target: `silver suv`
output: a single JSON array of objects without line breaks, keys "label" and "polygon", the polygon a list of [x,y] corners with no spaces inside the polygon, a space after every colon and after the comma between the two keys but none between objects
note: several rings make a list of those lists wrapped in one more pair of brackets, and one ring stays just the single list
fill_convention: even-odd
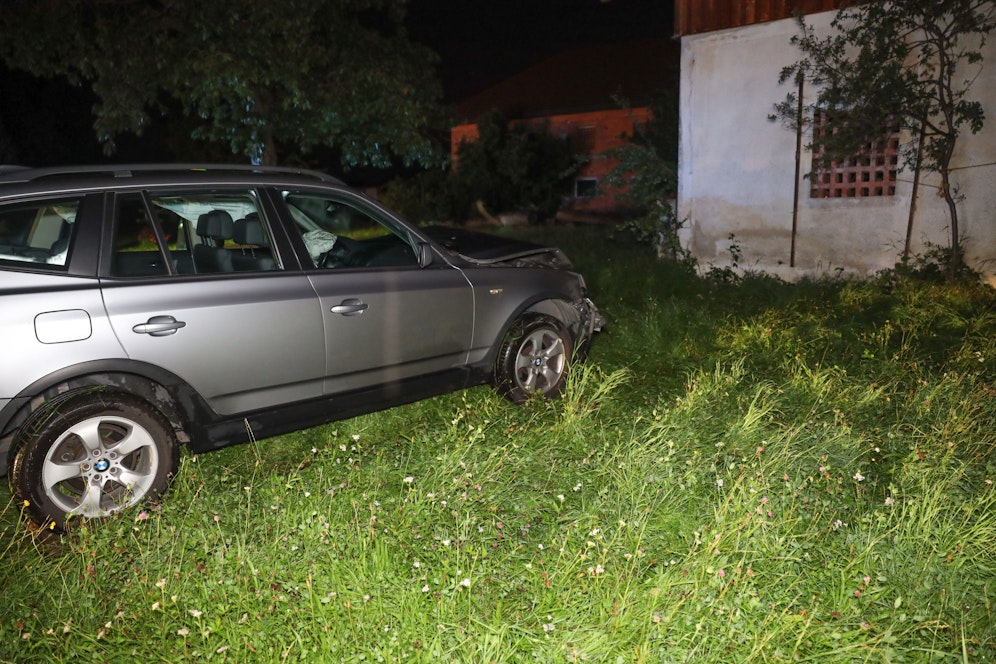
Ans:
[{"label": "silver suv", "polygon": [[559,250],[446,228],[417,228],[334,178],[313,171],[240,166],[124,165],[57,169],[0,168],[0,468],[32,519],[53,529],[63,529],[71,517],[102,517],[162,493],[176,468],[181,444],[198,453],[255,438],[268,437],[488,382],[515,403],[537,394],[555,397],[563,387],[569,362],[581,359],[603,320],[587,296],[584,282]]}]

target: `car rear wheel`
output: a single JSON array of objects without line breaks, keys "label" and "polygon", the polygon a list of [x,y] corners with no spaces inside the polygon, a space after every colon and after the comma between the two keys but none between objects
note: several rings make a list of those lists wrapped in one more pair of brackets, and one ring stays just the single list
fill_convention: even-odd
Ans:
[{"label": "car rear wheel", "polygon": [[22,426],[14,442],[17,450],[11,470],[11,482],[14,495],[26,506],[31,518],[41,525],[56,530],[65,530],[68,520],[75,517],[101,518],[162,494],[178,464],[178,442],[173,429],[159,411],[140,398],[120,391],[97,388],[85,388],[61,395],[38,408]]},{"label": "car rear wheel", "polygon": [[496,365],[496,384],[499,391],[514,403],[522,403],[532,395],[541,395],[547,397],[558,397],[565,383],[573,345],[571,336],[560,321],[550,316],[534,314],[522,317],[507,333],[501,346]]}]

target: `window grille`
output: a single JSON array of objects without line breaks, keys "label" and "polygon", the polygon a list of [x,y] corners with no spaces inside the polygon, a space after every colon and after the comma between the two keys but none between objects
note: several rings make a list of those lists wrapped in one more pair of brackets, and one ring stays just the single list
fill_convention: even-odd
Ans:
[{"label": "window grille", "polygon": [[824,111],[817,111],[814,118],[813,131],[813,143],[814,147],[810,189],[810,198],[844,198],[890,196],[895,195],[896,175],[898,170],[899,132],[895,129],[886,129],[881,138],[868,144],[855,156],[840,162],[833,162],[828,166],[821,166],[819,162],[823,154],[823,138],[834,132],[831,115]]}]

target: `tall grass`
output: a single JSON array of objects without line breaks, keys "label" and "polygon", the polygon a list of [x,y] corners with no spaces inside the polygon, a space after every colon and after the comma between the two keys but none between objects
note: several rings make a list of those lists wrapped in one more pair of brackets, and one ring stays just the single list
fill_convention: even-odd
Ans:
[{"label": "tall grass", "polygon": [[996,494],[994,361],[996,357],[996,297],[987,288],[897,280],[784,284],[761,278],[721,284],[656,263],[638,247],[600,244],[600,255],[571,250],[611,323],[586,365],[574,367],[564,399],[513,407],[482,388],[200,457],[184,456],[179,474],[163,504],[126,513],[101,524],[84,523],[56,543],[26,532],[6,491],[0,522],[2,605],[0,609],[0,661],[179,661],[195,657],[219,661],[619,661],[630,662],[799,661],[982,662],[996,659]]}]

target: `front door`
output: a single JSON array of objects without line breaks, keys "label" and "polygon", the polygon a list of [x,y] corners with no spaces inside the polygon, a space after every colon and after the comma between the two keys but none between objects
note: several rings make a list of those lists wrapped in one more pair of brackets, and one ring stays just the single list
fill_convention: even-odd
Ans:
[{"label": "front door", "polygon": [[465,365],[473,330],[473,292],[462,272],[440,260],[420,268],[412,238],[401,226],[361,199],[313,192],[286,192],[283,198],[301,234],[308,260],[316,267],[308,273],[321,302],[326,338],[326,394],[333,394],[452,369]]}]

